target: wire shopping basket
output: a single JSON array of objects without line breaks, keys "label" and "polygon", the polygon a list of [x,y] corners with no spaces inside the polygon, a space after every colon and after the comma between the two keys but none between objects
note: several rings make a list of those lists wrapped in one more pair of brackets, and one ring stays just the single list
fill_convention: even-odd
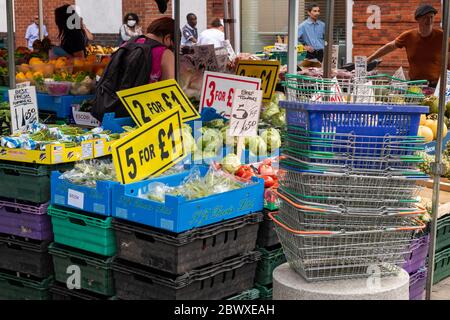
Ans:
[{"label": "wire shopping basket", "polygon": [[279,210],[283,218],[289,225],[298,229],[307,230],[323,230],[338,231],[342,230],[351,231],[375,230],[381,227],[401,227],[410,226],[412,218],[416,218],[427,211],[424,208],[418,207],[413,210],[407,211],[400,211],[388,213],[373,214],[355,213],[342,213],[304,205],[296,203],[289,195],[285,194],[281,191],[272,191],[281,199],[280,203]]},{"label": "wire shopping basket", "polygon": [[427,87],[427,80],[406,81],[394,78],[385,74],[353,79],[326,79],[294,74],[286,74],[284,83],[287,100],[308,103],[337,103],[370,104],[405,105],[405,104],[416,105],[421,104],[425,96],[422,91]]},{"label": "wire shopping basket", "polygon": [[322,174],[280,169],[278,172],[278,177],[280,185],[299,194],[307,195],[312,198],[314,197],[325,198],[329,197],[334,198],[341,198],[344,194],[346,198],[386,199],[415,199],[422,188],[416,184],[417,179],[401,176],[381,176],[375,177],[360,175],[355,175],[336,173],[324,173]]},{"label": "wire shopping basket", "polygon": [[361,160],[353,162],[341,163],[332,163],[332,161],[325,163],[321,163],[305,161],[298,158],[283,150],[280,165],[281,166],[288,170],[301,171],[317,173],[322,173],[326,172],[373,176],[407,176],[419,180],[428,178],[427,175],[414,167],[410,166],[394,166],[395,162],[379,163],[371,161],[363,163]]},{"label": "wire shopping basket", "polygon": [[420,221],[411,220],[411,225],[407,227],[391,228],[382,228],[378,230],[362,231],[310,231],[298,230],[287,225],[280,214],[272,212],[268,216],[275,222],[275,229],[282,245],[287,260],[292,268],[308,281],[331,280],[370,276],[369,269],[378,268],[382,275],[390,275],[400,270],[392,266],[402,264],[407,253],[412,233],[425,227]]}]

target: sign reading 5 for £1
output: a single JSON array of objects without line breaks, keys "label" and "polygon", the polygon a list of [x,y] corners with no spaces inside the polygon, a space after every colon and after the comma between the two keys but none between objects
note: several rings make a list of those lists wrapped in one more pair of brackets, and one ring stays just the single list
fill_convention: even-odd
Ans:
[{"label": "sign reading 5 for \u00a31", "polygon": [[112,152],[113,160],[118,179],[123,184],[140,181],[146,178],[160,175],[184,158],[185,154],[181,127],[182,125],[181,112],[179,107],[174,107],[158,117],[154,117],[151,122],[145,124],[138,129],[115,143],[112,147]]}]

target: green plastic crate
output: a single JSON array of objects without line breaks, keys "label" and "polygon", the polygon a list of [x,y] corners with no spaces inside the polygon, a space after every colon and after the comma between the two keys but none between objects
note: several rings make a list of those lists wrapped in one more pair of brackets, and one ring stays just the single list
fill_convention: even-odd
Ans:
[{"label": "green plastic crate", "polygon": [[435,284],[446,278],[450,276],[450,248],[436,254],[435,259],[435,267],[434,272],[433,283]]},{"label": "green plastic crate", "polygon": [[50,179],[51,171],[58,170],[67,170],[72,168],[74,164],[52,165],[41,165],[5,162],[0,162],[0,196],[2,197],[37,203],[45,203],[50,201]]},{"label": "green plastic crate", "polygon": [[59,208],[54,206],[49,206],[48,212],[52,219],[54,235],[54,242],[86,251],[105,256],[114,256],[116,253],[116,247],[115,234],[112,225],[112,217],[94,217],[91,215],[77,213]]},{"label": "green plastic crate", "polygon": [[438,220],[437,227],[436,249],[437,252],[442,250],[448,247],[450,247],[450,215]]},{"label": "green plastic crate", "polygon": [[72,265],[80,266],[81,276],[81,288],[86,290],[106,296],[113,296],[115,293],[112,266],[112,258],[108,258],[90,253],[85,253],[75,249],[64,247],[53,242],[49,247],[49,252],[53,258],[56,282],[57,281],[65,284],[70,276],[67,272],[68,267]]},{"label": "green plastic crate", "polygon": [[286,259],[282,247],[277,248],[272,250],[268,250],[264,248],[257,249],[262,253],[261,259],[258,263],[256,274],[256,282],[262,285],[268,285],[272,283],[273,273],[274,269],[280,265],[286,262]]},{"label": "green plastic crate", "polygon": [[51,300],[49,289],[53,281],[53,276],[43,280],[37,280],[31,279],[19,278],[13,275],[4,273],[0,273],[0,300]]},{"label": "green plastic crate", "polygon": [[255,289],[251,289],[245,291],[240,294],[227,299],[228,300],[258,300],[259,298],[259,290]]},{"label": "green plastic crate", "polygon": [[259,300],[273,300],[273,288],[260,285],[261,284],[256,283],[255,286],[255,287],[259,292]]}]

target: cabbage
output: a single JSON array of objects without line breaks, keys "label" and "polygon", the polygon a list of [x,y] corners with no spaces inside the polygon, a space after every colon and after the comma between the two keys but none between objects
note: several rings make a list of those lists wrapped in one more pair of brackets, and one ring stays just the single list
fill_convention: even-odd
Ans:
[{"label": "cabbage", "polygon": [[281,147],[281,138],[280,134],[278,130],[274,128],[270,128],[268,129],[263,131],[260,136],[263,139],[267,146],[267,150],[270,154],[271,153],[275,150]]},{"label": "cabbage", "polygon": [[280,128],[284,128],[286,125],[286,113],[284,109],[281,109],[280,112],[274,115],[270,118],[270,122],[271,122],[273,126]]},{"label": "cabbage", "polygon": [[182,124],[182,129],[185,130],[189,131],[190,134],[192,134],[192,128],[191,126],[186,124]]},{"label": "cabbage", "polygon": [[254,155],[259,156],[263,156],[267,155],[267,145],[265,141],[259,136],[254,136],[256,137],[249,137],[248,140],[248,144],[250,152]]},{"label": "cabbage", "polygon": [[191,132],[190,128],[188,125],[187,127],[183,125],[182,131],[183,139],[184,146],[187,153],[193,153],[197,151],[197,146],[195,140],[192,135]]},{"label": "cabbage", "polygon": [[229,128],[229,126],[228,126],[221,128],[222,138],[224,143],[229,146],[233,146],[236,147],[238,143],[238,137],[229,136],[227,135]]},{"label": "cabbage", "polygon": [[280,112],[278,105],[272,102],[271,102],[265,107],[261,115],[263,120],[268,121],[274,115]]},{"label": "cabbage", "polygon": [[224,119],[220,118],[221,119],[216,119],[205,123],[205,126],[209,128],[220,129],[224,127],[225,126]]},{"label": "cabbage", "polygon": [[222,168],[226,171],[232,174],[233,174],[238,170],[241,165],[240,159],[235,154],[231,153],[224,157],[221,164],[222,164]]},{"label": "cabbage", "polygon": [[208,128],[204,131],[204,132],[202,136],[198,139],[197,144],[200,150],[204,151],[213,152],[217,153],[222,147],[223,146],[223,142],[222,135],[219,130]]},{"label": "cabbage", "polygon": [[285,94],[282,92],[277,91],[277,92],[274,93],[272,98],[272,102],[278,105],[280,100],[281,101],[287,100],[286,99]]}]

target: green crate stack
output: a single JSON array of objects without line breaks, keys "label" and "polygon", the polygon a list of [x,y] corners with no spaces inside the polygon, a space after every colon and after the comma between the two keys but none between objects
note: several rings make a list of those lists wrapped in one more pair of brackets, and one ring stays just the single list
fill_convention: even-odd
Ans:
[{"label": "green crate stack", "polygon": [[0,300],[51,300],[49,290],[53,282],[53,275],[45,279],[39,279],[32,277],[27,278],[21,277],[17,277],[16,275],[9,272],[0,272]]},{"label": "green crate stack", "polygon": [[257,284],[263,285],[268,285],[272,284],[273,276],[273,272],[275,268],[282,264],[286,262],[286,259],[282,248],[278,245],[273,248],[258,248],[262,255],[257,267],[256,276],[255,280]]},{"label": "green crate stack", "polygon": [[450,276],[450,214],[439,219],[437,225],[436,251],[435,260],[435,265],[434,276],[433,281],[435,284],[441,281]]},{"label": "green crate stack", "polygon": [[250,300],[258,300],[260,296],[259,295],[259,290],[257,289],[249,289],[251,290],[247,290],[238,295],[231,297],[225,300],[233,300],[237,301]]},{"label": "green crate stack", "polygon": [[259,292],[259,300],[273,300],[273,290],[272,285],[268,286],[264,286],[257,284],[256,283],[255,287]]},{"label": "green crate stack", "polygon": [[49,251],[53,258],[55,273],[55,278],[57,282],[66,283],[70,276],[66,271],[69,266],[74,265],[79,267],[81,278],[80,285],[81,289],[97,294],[103,295],[106,299],[115,295],[114,283],[112,267],[112,258],[116,253],[116,241],[114,232],[112,228],[112,217],[100,216],[54,206],[49,206],[49,214],[52,218],[53,230],[55,235],[54,239],[54,243],[50,246]]}]

